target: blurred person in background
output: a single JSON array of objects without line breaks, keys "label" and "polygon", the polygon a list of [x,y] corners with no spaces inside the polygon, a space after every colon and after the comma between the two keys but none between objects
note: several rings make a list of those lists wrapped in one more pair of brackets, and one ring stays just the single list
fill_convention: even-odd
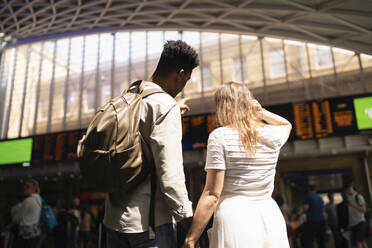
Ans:
[{"label": "blurred person in background", "polygon": [[17,242],[17,247],[28,248],[34,248],[38,247],[39,242],[41,233],[40,224],[39,222],[40,218],[42,203],[40,195],[40,189],[38,181],[31,179],[27,179],[24,185],[24,194],[26,197],[23,201],[12,208],[11,212],[13,218],[13,222],[18,225],[18,231],[19,239]]},{"label": "blurred person in background", "polygon": [[334,241],[335,247],[339,247],[340,243],[341,243],[341,239],[339,230],[339,226],[337,212],[337,206],[334,201],[334,193],[329,191],[327,195],[329,200],[325,207],[325,211],[327,218],[327,223],[329,227],[332,232],[333,237]]},{"label": "blurred person in background", "polygon": [[305,248],[312,248],[314,240],[315,238],[317,243],[318,248],[325,248],[326,228],[326,223],[325,218],[323,213],[324,209],[324,204],[322,199],[316,192],[316,186],[313,184],[308,184],[308,194],[304,201],[304,209],[306,213],[306,222],[304,226],[304,242]]},{"label": "blurred person in background", "polygon": [[91,239],[91,233],[94,221],[93,222],[94,219],[93,214],[89,211],[87,207],[83,207],[81,213],[80,231],[79,238],[79,247],[81,248],[85,248],[89,247]]},{"label": "blurred person in background", "polygon": [[80,204],[80,200],[78,197],[74,197],[72,201],[71,207],[69,210],[69,212],[75,216],[78,221],[78,226],[77,224],[75,232],[72,238],[72,248],[76,248],[79,240],[79,226],[81,222]]},{"label": "blurred person in background", "polygon": [[74,243],[75,237],[74,237],[78,224],[78,220],[70,211],[69,212],[67,207],[68,205],[66,202],[61,200],[59,203],[58,207],[58,211],[56,214],[58,223],[56,227],[54,229],[54,247],[57,248],[75,248]]},{"label": "blurred person in background", "polygon": [[352,240],[357,248],[367,248],[367,245],[365,241],[366,231],[366,225],[367,225],[365,216],[366,210],[366,206],[364,197],[359,193],[355,191],[353,182],[346,183],[344,188],[345,190],[347,201],[348,210],[349,218],[348,224],[351,230],[352,234]]}]

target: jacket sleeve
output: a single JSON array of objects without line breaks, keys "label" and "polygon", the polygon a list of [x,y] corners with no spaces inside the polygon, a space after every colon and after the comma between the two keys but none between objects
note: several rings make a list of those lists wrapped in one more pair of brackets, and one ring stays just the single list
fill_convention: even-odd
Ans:
[{"label": "jacket sleeve", "polygon": [[181,140],[182,136],[181,115],[179,107],[176,104],[171,107],[169,111],[164,114],[160,115],[153,125],[151,134],[150,135],[150,145],[155,164],[157,177],[160,186],[160,190],[166,201],[171,211],[174,218],[178,221],[184,218],[190,217],[193,215],[192,210],[192,204],[189,200],[185,183],[185,178],[183,169],[182,148]]}]

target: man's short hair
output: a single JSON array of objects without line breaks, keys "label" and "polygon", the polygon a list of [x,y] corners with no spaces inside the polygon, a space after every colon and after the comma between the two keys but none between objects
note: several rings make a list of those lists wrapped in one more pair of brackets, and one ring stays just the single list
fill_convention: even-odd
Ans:
[{"label": "man's short hair", "polygon": [[345,190],[351,188],[349,187],[354,187],[354,185],[353,181],[348,181],[343,184],[345,185],[343,185]]},{"label": "man's short hair", "polygon": [[191,72],[193,69],[199,65],[198,55],[194,49],[184,42],[180,40],[174,41],[166,41],[160,58],[156,69],[153,76],[164,77],[175,71],[177,72],[183,69],[187,72]]},{"label": "man's short hair", "polygon": [[309,184],[308,186],[308,190],[311,191],[315,191],[316,189],[316,185],[314,184]]}]

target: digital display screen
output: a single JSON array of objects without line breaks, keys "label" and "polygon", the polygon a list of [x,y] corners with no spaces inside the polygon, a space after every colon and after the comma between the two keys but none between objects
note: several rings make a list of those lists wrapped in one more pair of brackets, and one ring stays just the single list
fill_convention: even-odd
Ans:
[{"label": "digital display screen", "polygon": [[354,106],[356,117],[358,130],[363,130],[372,129],[372,96],[368,96],[370,97],[355,98],[354,101]]},{"label": "digital display screen", "polygon": [[56,162],[70,160],[75,160],[77,157],[77,145],[79,140],[81,139],[85,132],[85,129],[80,131],[75,131],[44,135],[39,136],[35,136],[33,140],[32,155],[31,163],[52,162]]},{"label": "digital display screen", "polygon": [[31,158],[32,147],[32,143],[33,139],[31,138],[27,138],[23,139],[18,139],[14,140],[0,141],[0,165],[9,164],[21,163],[26,162],[30,162]]},{"label": "digital display screen", "polygon": [[336,136],[341,136],[346,135],[353,134],[357,133],[357,129],[356,124],[353,103],[353,99],[349,97],[344,97],[340,98],[330,99],[330,104],[334,134]]},{"label": "digital display screen", "polygon": [[277,113],[291,122],[293,127],[291,136],[295,139],[301,139],[299,140],[318,138],[356,134],[358,133],[357,124],[355,117],[353,98],[349,97],[339,97],[341,98],[326,99],[317,101],[317,100],[301,103],[292,104],[292,116],[285,116],[279,113]]},{"label": "digital display screen", "polygon": [[188,117],[182,118],[182,135],[183,133],[182,141],[182,146],[184,150],[189,150],[203,148],[207,147],[207,141],[210,130],[214,129],[215,124],[214,117],[208,117],[213,115],[203,115],[199,115]]}]

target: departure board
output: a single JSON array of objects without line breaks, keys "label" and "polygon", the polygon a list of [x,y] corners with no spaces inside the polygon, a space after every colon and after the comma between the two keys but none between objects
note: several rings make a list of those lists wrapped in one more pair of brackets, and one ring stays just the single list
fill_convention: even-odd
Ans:
[{"label": "departure board", "polygon": [[77,157],[76,153],[77,149],[78,140],[82,137],[85,132],[84,130],[75,131],[67,132],[52,134],[42,135],[33,137],[32,154],[31,162],[34,164],[41,163],[57,162],[69,160],[75,160]]},{"label": "departure board", "polygon": [[311,108],[310,104],[306,103],[300,103],[298,104],[293,104],[294,125],[292,124],[294,126],[295,132],[296,138],[303,139],[309,139],[314,138],[314,132],[312,123],[313,123],[311,112]]},{"label": "departure board", "polygon": [[334,132],[333,135],[338,136],[353,134],[357,133],[356,121],[354,112],[353,99],[349,97],[344,97],[340,98],[335,98],[330,100],[330,106],[333,128]]},{"label": "departure board", "polygon": [[324,100],[326,101],[315,102],[315,101],[311,102],[311,106],[313,119],[315,138],[329,137],[328,136],[333,134],[333,128],[331,118],[330,109],[330,105],[328,100]]},{"label": "departure board", "polygon": [[[200,115],[182,118],[183,132],[182,142],[182,146],[184,150],[198,149],[206,147],[209,133],[208,127],[208,120],[212,123],[214,117],[208,118],[208,115],[204,115]],[[213,124],[210,124],[209,127],[213,129]]]},{"label": "departure board", "polygon": [[[372,95],[361,95],[359,96],[349,96],[308,101],[299,103],[265,106],[266,109],[283,117],[292,123],[292,130],[289,138],[293,140],[299,140],[320,138],[358,134],[362,132],[372,133]],[[69,131],[32,137],[32,146],[31,163],[35,164],[40,163],[50,163],[77,159],[77,145],[79,141],[85,133],[85,129],[76,131]],[[217,127],[216,115],[213,113],[182,117],[182,146],[183,150],[190,150],[206,148],[209,134]]]}]

